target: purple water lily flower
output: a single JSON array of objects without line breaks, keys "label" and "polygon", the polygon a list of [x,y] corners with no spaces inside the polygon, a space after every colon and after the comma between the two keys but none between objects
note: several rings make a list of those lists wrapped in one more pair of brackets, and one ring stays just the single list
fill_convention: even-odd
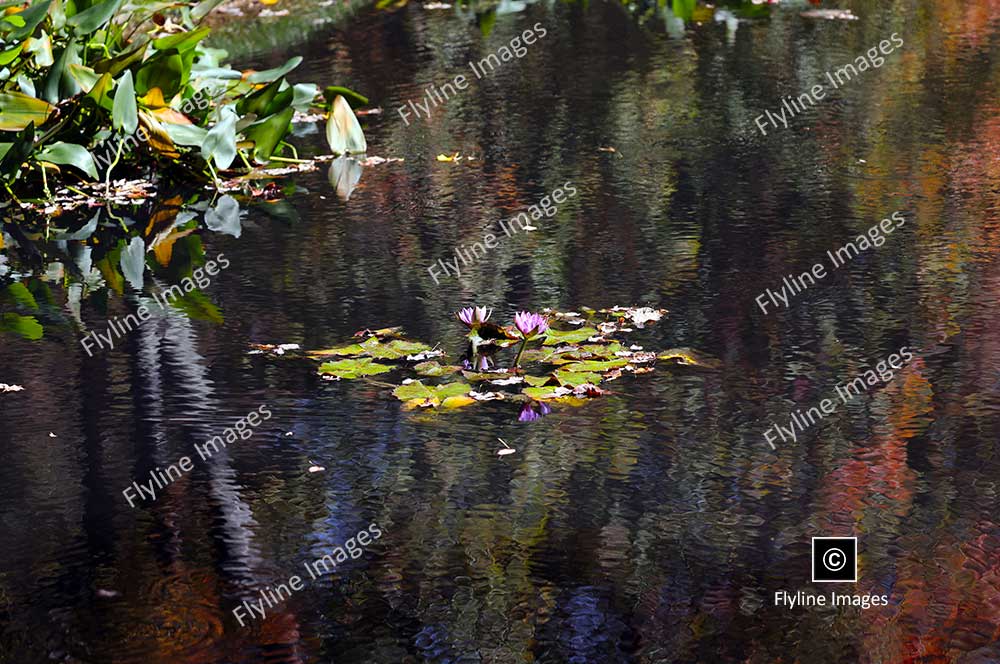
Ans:
[{"label": "purple water lily flower", "polygon": [[456,313],[456,317],[464,324],[471,329],[475,329],[481,324],[487,321],[492,313],[492,309],[488,309],[485,307],[467,307]]},{"label": "purple water lily flower", "polygon": [[518,419],[521,422],[531,422],[551,413],[551,408],[544,402],[537,403],[539,409],[537,412],[533,407],[537,404],[532,403],[525,404],[520,413]]},{"label": "purple water lily flower", "polygon": [[546,318],[540,314],[521,311],[515,314],[515,325],[522,336],[526,340],[542,334],[548,329],[548,322]]}]

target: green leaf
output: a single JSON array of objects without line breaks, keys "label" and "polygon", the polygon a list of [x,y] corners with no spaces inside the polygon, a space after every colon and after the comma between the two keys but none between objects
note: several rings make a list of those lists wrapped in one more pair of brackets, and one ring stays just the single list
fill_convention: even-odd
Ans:
[{"label": "green leaf", "polygon": [[112,77],[116,77],[123,71],[134,63],[142,61],[149,43],[148,41],[143,41],[110,59],[105,59],[95,62],[92,66],[95,72],[100,73],[109,73]]},{"label": "green leaf", "polygon": [[74,26],[76,34],[81,36],[90,34],[106,24],[116,12],[121,4],[123,0],[105,0],[105,2],[99,3],[67,19],[67,25]]},{"label": "green leaf", "polygon": [[0,175],[8,176],[16,174],[24,162],[32,152],[34,148],[34,140],[35,130],[34,123],[29,123],[25,129],[16,134],[14,143],[7,148],[0,157]]},{"label": "green leaf", "polygon": [[210,129],[202,145],[201,154],[206,161],[214,160],[218,168],[222,170],[229,168],[236,156],[237,151],[236,140],[236,129],[237,115],[231,106],[225,106],[220,109],[221,119]]},{"label": "green leaf", "polygon": [[324,98],[328,104],[332,103],[338,95],[343,96],[353,109],[370,104],[368,98],[354,91],[344,87],[338,86],[328,86],[323,93]]},{"label": "green leaf", "polygon": [[367,143],[359,123],[353,112],[343,96],[336,96],[327,123],[326,134],[329,145],[333,153],[338,155],[347,153],[362,154],[367,151]]},{"label": "green leaf", "polygon": [[22,307],[37,310],[38,306],[36,299],[25,285],[19,282],[14,282],[7,287],[0,296],[0,301],[9,301]]},{"label": "green leaf", "polygon": [[420,380],[396,387],[393,393],[398,399],[405,401],[421,400],[427,401],[432,405],[436,406],[446,399],[468,394],[472,389],[471,385],[461,382],[456,382],[435,386],[426,386]]},{"label": "green leaf", "polygon": [[354,379],[359,377],[384,373],[391,371],[392,367],[387,365],[376,363],[369,358],[361,358],[359,359],[347,359],[334,362],[327,362],[320,365],[319,370],[320,374],[327,374],[346,379]]},{"label": "green leaf", "polygon": [[203,145],[209,132],[205,129],[196,125],[185,125],[162,122],[161,125],[173,142],[178,145],[189,146],[198,146]]},{"label": "green leaf", "polygon": [[546,333],[546,337],[543,345],[547,346],[563,344],[576,344],[584,341],[593,336],[598,336],[601,334],[595,328],[589,327],[584,327],[567,331],[561,331],[550,328]]},{"label": "green leaf", "polygon": [[292,107],[296,110],[302,112],[308,112],[319,92],[319,88],[314,84],[296,84],[292,86],[293,94]]},{"label": "green leaf", "polygon": [[616,359],[614,360],[595,361],[595,360],[577,362],[563,366],[559,371],[570,372],[602,372],[627,365],[628,361],[625,359]]},{"label": "green leaf", "polygon": [[453,365],[441,365],[436,361],[432,360],[419,363],[412,368],[420,375],[431,377],[439,377],[460,371],[461,367]]},{"label": "green leaf", "polygon": [[74,166],[95,180],[99,178],[93,157],[87,149],[80,145],[62,142],[57,142],[46,146],[37,153],[37,160],[56,164]]},{"label": "green leaf", "polygon": [[295,56],[280,67],[276,68],[252,73],[246,79],[249,83],[254,84],[269,83],[282,77],[296,68],[303,60],[302,56]]},{"label": "green leaf", "polygon": [[125,71],[118,83],[114,96],[112,116],[112,125],[115,130],[121,130],[130,135],[134,133],[138,126],[138,116],[135,92],[131,71]]},{"label": "green leaf", "polygon": [[130,285],[136,290],[141,290],[143,286],[143,277],[145,269],[145,255],[146,251],[145,244],[142,238],[138,236],[133,236],[131,240],[125,248],[121,255],[121,267],[123,275]]},{"label": "green leaf", "polygon": [[43,100],[30,97],[18,92],[0,92],[0,131],[20,131],[32,124],[36,126],[42,125],[54,111],[55,107]]},{"label": "green leaf", "polygon": [[594,384],[595,385],[601,382],[602,378],[600,374],[582,371],[559,370],[554,373],[557,380],[563,385],[574,387],[586,383]]},{"label": "green leaf", "polygon": [[24,44],[19,44],[5,51],[0,52],[0,66],[5,66],[9,64],[20,55]]},{"label": "green leaf", "polygon": [[52,0],[46,0],[32,4],[28,9],[16,14],[24,23],[5,37],[8,43],[21,41],[32,35],[35,29],[44,19],[47,14]]},{"label": "green leaf", "polygon": [[36,340],[42,338],[43,334],[43,328],[33,316],[24,316],[13,313],[4,313],[0,315],[0,332],[12,332],[30,340]]},{"label": "green leaf", "polygon": [[243,133],[246,138],[254,142],[254,159],[259,163],[265,163],[269,161],[276,147],[288,132],[294,112],[293,108],[289,107],[279,113],[271,116],[263,121],[250,126]]},{"label": "green leaf", "polygon": [[191,16],[194,21],[197,22],[201,21],[205,16],[225,0],[203,0],[191,9]]},{"label": "green leaf", "polygon": [[81,64],[71,64],[67,66],[67,73],[77,84],[84,93],[89,93],[98,82],[101,77],[96,73],[91,68]]},{"label": "green leaf", "polygon": [[191,31],[159,38],[153,41],[154,48],[160,51],[164,51],[174,49],[181,53],[194,48],[201,40],[209,34],[210,30],[207,26]]}]

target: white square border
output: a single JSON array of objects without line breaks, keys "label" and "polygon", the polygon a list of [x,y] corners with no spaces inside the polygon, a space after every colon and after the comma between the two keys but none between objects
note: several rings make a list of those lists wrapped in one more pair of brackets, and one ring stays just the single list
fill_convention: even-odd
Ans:
[{"label": "white square border", "polygon": [[[858,545],[856,536],[845,537],[831,536],[824,536],[820,537],[811,537],[810,573],[811,583],[858,583]],[[853,580],[817,580],[814,578],[815,572],[815,542],[818,540],[845,540],[848,539],[853,540],[855,557],[854,576]]]}]

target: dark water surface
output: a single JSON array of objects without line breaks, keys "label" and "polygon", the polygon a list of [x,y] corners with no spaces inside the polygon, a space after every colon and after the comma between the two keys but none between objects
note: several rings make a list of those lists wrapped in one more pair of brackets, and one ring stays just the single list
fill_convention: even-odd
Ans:
[{"label": "dark water surface", "polygon": [[[385,112],[364,119],[371,154],[406,160],[365,168],[349,201],[338,199],[323,171],[301,175],[285,216],[264,204],[245,212],[240,238],[201,230],[206,257],[222,252],[232,264],[205,291],[225,322],[160,313],[111,349],[85,355],[78,324],[50,325],[41,341],[2,335],[0,381],[25,387],[0,396],[0,662],[977,662],[1000,662],[1000,457],[1000,304],[1000,2],[854,2],[857,21],[802,19],[806,5],[773,7],[769,18],[733,23],[708,21],[671,37],[660,18],[643,26],[615,3],[533,5],[498,16],[489,38],[455,9],[372,12],[282,53],[262,54],[258,67],[304,55],[298,79],[348,85],[369,95]],[[462,330],[450,313],[472,303],[494,307],[501,323],[520,308],[643,305],[668,308],[669,315],[634,339],[649,349],[690,346],[721,359],[718,371],[668,368],[611,383],[614,394],[579,407],[556,405],[546,418],[519,423],[517,405],[492,401],[450,413],[405,412],[387,388],[361,381],[322,382],[309,361],[248,354],[252,343],[297,343],[315,349],[342,343],[359,329],[403,324],[410,335],[458,352]],[[148,501],[131,508],[120,492],[170,464],[263,403],[273,417]],[[532,230],[504,239],[484,259],[434,283],[427,270],[568,181],[580,192]],[[371,525],[382,533],[364,552],[241,627],[231,612]],[[906,221],[885,240],[764,315],[754,299],[819,261],[896,210]],[[516,59],[406,126],[394,109],[461,73],[538,22],[547,32]],[[914,355],[905,367],[788,441],[765,442],[764,431],[813,406],[905,345]],[[905,45],[780,128],[758,132],[753,119],[809,89],[895,32]],[[857,584],[811,584],[810,537],[857,535],[861,554]],[[889,605],[866,608],[778,608],[773,595],[781,591],[887,595]],[[95,293],[80,305],[88,332],[135,308],[141,297],[126,287],[124,296]],[[67,316],[69,292],[56,266],[47,276],[56,308]],[[303,152],[323,152],[322,126],[300,128]],[[435,156],[457,152],[474,161],[438,162]],[[518,450],[498,458],[499,436]]]}]

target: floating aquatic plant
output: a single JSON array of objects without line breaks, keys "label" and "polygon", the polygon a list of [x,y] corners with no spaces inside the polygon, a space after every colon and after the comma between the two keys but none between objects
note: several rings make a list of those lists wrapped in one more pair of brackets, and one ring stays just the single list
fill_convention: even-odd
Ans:
[{"label": "floating aquatic plant", "polygon": [[[404,402],[405,409],[455,409],[483,401],[514,401],[522,404],[517,420],[528,423],[550,413],[552,401],[576,406],[609,393],[602,385],[628,375],[640,375],[654,371],[655,364],[665,362],[706,369],[719,368],[719,361],[688,347],[655,352],[622,341],[623,335],[660,320],[666,311],[644,308],[582,309],[582,313],[545,310],[541,313],[517,312],[511,329],[488,322],[492,311],[484,307],[468,307],[456,313],[456,318],[467,327],[470,346],[460,363],[445,364],[436,360],[446,353],[425,343],[406,339],[400,326],[357,332],[353,343],[322,350],[300,351],[292,343],[278,346],[257,345],[253,352],[269,351],[270,356],[305,357],[322,361],[318,371],[329,380],[363,379],[385,386],[370,376],[404,371],[421,379],[406,378],[392,390],[394,396]],[[510,369],[501,368],[500,350],[520,340],[520,347]],[[527,342],[545,336],[543,344],[526,350]],[[527,369],[514,369],[523,361]]]}]

